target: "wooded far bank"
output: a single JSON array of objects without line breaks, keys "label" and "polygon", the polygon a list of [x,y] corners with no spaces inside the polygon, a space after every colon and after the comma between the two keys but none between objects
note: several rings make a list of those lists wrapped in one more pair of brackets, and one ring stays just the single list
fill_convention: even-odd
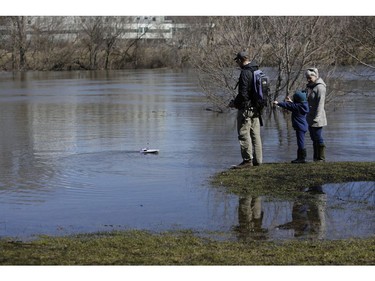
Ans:
[{"label": "wooded far bank", "polygon": [[132,17],[104,16],[98,17],[90,16],[80,17],[18,16],[4,17],[0,18],[0,69],[6,71],[29,70],[92,70],[111,69],[201,66],[206,60],[231,64],[233,54],[242,49],[248,49],[261,65],[287,68],[296,62],[316,64],[352,65],[360,63],[374,68],[375,56],[375,17],[238,17]]}]

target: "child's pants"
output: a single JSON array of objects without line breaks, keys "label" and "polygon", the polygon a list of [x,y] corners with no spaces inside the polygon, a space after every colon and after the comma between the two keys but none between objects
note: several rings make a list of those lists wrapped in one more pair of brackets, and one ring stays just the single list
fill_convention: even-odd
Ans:
[{"label": "child's pants", "polygon": [[296,130],[297,143],[298,149],[305,149],[305,135],[306,131]]}]

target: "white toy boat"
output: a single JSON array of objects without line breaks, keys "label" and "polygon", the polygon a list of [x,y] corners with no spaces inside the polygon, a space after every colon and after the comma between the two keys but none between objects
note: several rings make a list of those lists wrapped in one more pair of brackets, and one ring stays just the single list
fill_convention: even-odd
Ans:
[{"label": "white toy boat", "polygon": [[159,153],[159,149],[152,149],[146,148],[142,148],[140,151],[140,153],[148,154],[151,153],[155,154]]}]

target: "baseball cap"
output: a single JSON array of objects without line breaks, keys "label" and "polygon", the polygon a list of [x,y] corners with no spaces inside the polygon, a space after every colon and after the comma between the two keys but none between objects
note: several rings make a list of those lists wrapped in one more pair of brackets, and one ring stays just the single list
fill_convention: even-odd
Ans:
[{"label": "baseball cap", "polygon": [[249,58],[249,54],[245,51],[241,51],[241,53],[240,51],[234,59],[235,60],[246,58]]}]

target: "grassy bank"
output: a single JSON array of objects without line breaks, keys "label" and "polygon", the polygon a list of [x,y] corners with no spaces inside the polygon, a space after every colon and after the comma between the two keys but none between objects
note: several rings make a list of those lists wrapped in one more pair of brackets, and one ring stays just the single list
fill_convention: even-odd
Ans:
[{"label": "grassy bank", "polygon": [[0,244],[2,251],[0,258],[0,264],[25,265],[332,265],[375,265],[375,238],[340,241],[313,241],[271,242],[259,242],[255,241],[250,243],[230,242],[217,241],[198,237],[190,232],[155,234],[138,231],[122,232],[92,235],[86,235],[71,237],[45,238],[30,242],[14,242],[2,240]]},{"label": "grassy bank", "polygon": [[[29,242],[18,242],[11,239],[0,239],[0,246],[1,251],[0,264],[7,265],[332,265],[375,265],[375,236],[365,239],[352,239],[336,241],[301,240],[268,242],[264,241],[249,241],[245,242],[229,241],[220,241],[200,237],[189,231],[154,234],[142,231],[125,231],[108,233],[90,234],[67,237],[45,237]],[[239,194],[264,195],[279,197],[287,197],[299,194],[301,189],[328,183],[363,181],[375,181],[375,163],[364,163],[343,162],[339,163],[312,163],[296,165],[283,163],[275,164],[268,164],[244,170],[230,170],[219,173],[212,178],[214,185],[225,188],[227,192]]]},{"label": "grassy bank", "polygon": [[334,162],[316,163],[313,162],[304,164],[279,163],[265,164],[248,169],[238,170],[230,170],[219,173],[212,178],[212,182],[214,186],[224,187],[228,193],[234,193],[240,195],[245,194],[255,196],[266,195],[274,197],[293,197],[299,194],[302,189],[330,183],[357,182],[362,181],[375,181],[375,162]]}]

